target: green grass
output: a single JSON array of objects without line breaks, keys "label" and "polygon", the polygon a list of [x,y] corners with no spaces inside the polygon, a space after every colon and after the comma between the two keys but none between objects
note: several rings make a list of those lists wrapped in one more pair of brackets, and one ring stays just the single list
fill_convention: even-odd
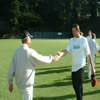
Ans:
[{"label": "green grass", "polygon": [[[75,94],[72,86],[71,73],[71,54],[69,54],[65,56],[57,62],[53,62],[50,64],[44,66],[40,66],[36,67],[36,73],[34,89],[34,100],[76,100]],[[13,93],[9,93],[8,88],[7,75],[9,66],[15,50],[20,47],[21,43],[22,42],[18,39],[9,39],[5,40],[1,39],[0,42],[0,100],[21,100],[21,97],[15,84],[15,80],[14,83],[14,89]],[[38,52],[43,55],[47,55],[51,54],[52,55],[56,55],[57,51],[60,51],[66,48],[67,45],[69,40],[67,39],[61,39],[63,40],[57,39],[33,39],[32,41],[31,48],[35,49]],[[87,64],[85,67],[84,84],[84,97],[83,95],[84,100],[99,100],[100,98],[100,55],[97,51],[96,64],[95,68],[96,70],[96,74],[98,81],[98,83],[96,87],[92,87],[91,85],[91,81],[87,78]],[[99,44],[100,46],[100,39],[96,39]]]}]

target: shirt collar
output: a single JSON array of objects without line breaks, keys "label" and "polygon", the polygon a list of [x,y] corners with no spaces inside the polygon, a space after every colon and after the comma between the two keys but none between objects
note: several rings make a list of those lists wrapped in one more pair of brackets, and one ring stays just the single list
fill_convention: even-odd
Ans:
[{"label": "shirt collar", "polygon": [[80,35],[79,38],[74,37],[74,39],[78,40],[79,39],[82,37],[84,37]]},{"label": "shirt collar", "polygon": [[22,44],[22,47],[26,47],[29,48],[27,44]]}]

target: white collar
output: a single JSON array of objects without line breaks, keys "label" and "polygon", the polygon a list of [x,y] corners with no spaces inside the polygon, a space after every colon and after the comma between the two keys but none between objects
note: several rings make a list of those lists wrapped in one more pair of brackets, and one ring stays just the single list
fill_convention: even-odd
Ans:
[{"label": "white collar", "polygon": [[22,44],[22,47],[26,47],[29,48],[27,44]]},{"label": "white collar", "polygon": [[81,34],[78,38],[75,37],[73,38],[77,40],[81,38],[82,37]]}]

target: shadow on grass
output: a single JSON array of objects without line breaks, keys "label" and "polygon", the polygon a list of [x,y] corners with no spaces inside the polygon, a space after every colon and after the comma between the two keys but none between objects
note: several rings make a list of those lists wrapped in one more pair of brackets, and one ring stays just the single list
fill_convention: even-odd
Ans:
[{"label": "shadow on grass", "polygon": [[33,99],[36,100],[64,100],[67,99],[65,100],[69,99],[67,100],[71,99],[70,100],[76,97],[74,96],[76,95],[70,94],[68,95],[61,96],[53,97],[38,97]]},{"label": "shadow on grass", "polygon": [[100,71],[96,71],[96,76],[97,74],[100,75]]},{"label": "shadow on grass", "polygon": [[67,77],[62,80],[67,80],[71,81],[72,80],[71,76],[69,77]]},{"label": "shadow on grass", "polygon": [[99,93],[100,95],[100,90],[94,90],[96,91],[87,92],[83,94],[84,96],[89,95],[98,94]]},{"label": "shadow on grass", "polygon": [[[68,100],[66,99],[71,100],[72,100],[72,99],[77,97],[73,94],[69,94],[69,95],[60,96],[52,97],[35,97],[34,100]],[[96,90],[96,91],[87,92],[83,93],[83,97],[84,96],[90,95],[97,94],[99,93],[100,95],[100,90]]]},{"label": "shadow on grass", "polygon": [[55,87],[68,86],[72,85],[72,84],[71,80],[70,82],[56,82],[52,84],[48,84],[44,85],[34,86],[34,88],[42,88]]},{"label": "shadow on grass", "polygon": [[54,67],[50,68],[52,67],[48,68],[39,68],[35,70],[49,70],[56,69],[60,69],[67,68],[67,69],[72,67],[70,66],[61,66],[63,67],[60,66],[58,67]]},{"label": "shadow on grass", "polygon": [[91,85],[91,80],[89,79],[86,80],[86,78],[83,82],[83,84],[87,84],[90,83]]},{"label": "shadow on grass", "polygon": [[100,56],[96,56],[96,58],[100,58]]},{"label": "shadow on grass", "polygon": [[[44,69],[44,71],[45,72],[36,72],[36,75],[41,75],[48,74],[57,73],[61,73],[70,71],[71,73],[71,69],[70,69],[72,67],[71,66],[64,66],[66,67],[62,67],[52,68],[48,68]],[[37,69],[39,70],[43,70],[43,69]],[[68,67],[69,67],[70,67],[69,69]]]},{"label": "shadow on grass", "polygon": [[96,65],[99,64],[100,64],[100,63],[96,63]]}]

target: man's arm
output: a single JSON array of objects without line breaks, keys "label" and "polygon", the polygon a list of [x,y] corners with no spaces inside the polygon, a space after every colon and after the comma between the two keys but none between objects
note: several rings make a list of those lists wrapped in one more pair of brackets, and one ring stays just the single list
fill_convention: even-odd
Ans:
[{"label": "man's arm", "polygon": [[55,57],[57,62],[62,56],[64,56],[69,52],[66,50],[61,51],[63,52],[58,52],[56,56]]},{"label": "man's arm", "polygon": [[9,90],[11,93],[13,90],[13,78],[15,74],[14,61],[14,56],[13,58],[10,65],[8,73],[8,78]]},{"label": "man's arm", "polygon": [[95,40],[95,46],[98,52],[100,53],[100,49],[98,44]]},{"label": "man's arm", "polygon": [[100,47],[98,50],[99,54],[100,52]]},{"label": "man's arm", "polygon": [[34,66],[36,66],[48,64],[52,62],[52,61],[56,61],[54,56],[50,55],[51,56],[44,56],[35,51],[36,50],[30,49],[30,58],[29,58],[31,62],[33,65]]},{"label": "man's arm", "polygon": [[66,50],[61,51],[63,52],[58,52],[58,55],[62,57],[63,56],[64,56],[69,52]]},{"label": "man's arm", "polygon": [[91,55],[89,53],[88,57],[89,61],[90,62],[93,74],[95,77],[95,74],[93,64]]},{"label": "man's arm", "polygon": [[52,61],[56,62],[56,59],[53,55],[52,57]]}]

